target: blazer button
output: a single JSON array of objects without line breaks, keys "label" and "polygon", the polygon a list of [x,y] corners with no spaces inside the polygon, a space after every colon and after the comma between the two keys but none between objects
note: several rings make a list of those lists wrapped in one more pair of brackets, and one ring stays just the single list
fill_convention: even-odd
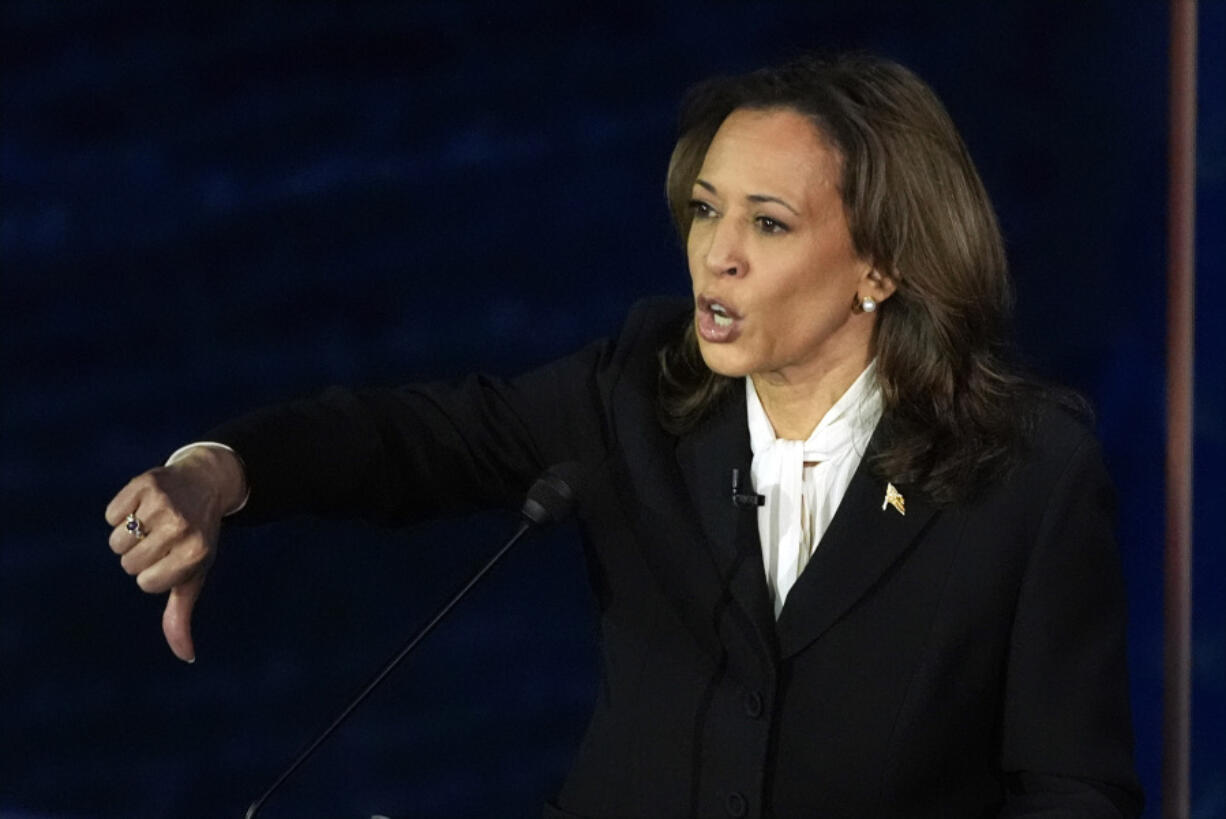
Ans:
[{"label": "blazer button", "polygon": [[729,816],[734,817],[743,817],[746,815],[748,806],[745,797],[738,792],[730,792],[726,798],[725,803],[726,810]]},{"label": "blazer button", "polygon": [[746,716],[752,719],[757,719],[762,716],[764,705],[762,696],[759,692],[755,691],[745,695],[743,703]]}]

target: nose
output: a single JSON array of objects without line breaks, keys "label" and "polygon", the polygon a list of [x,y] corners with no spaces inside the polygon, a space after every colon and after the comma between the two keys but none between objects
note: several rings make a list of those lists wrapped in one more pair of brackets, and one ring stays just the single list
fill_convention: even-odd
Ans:
[{"label": "nose", "polygon": [[747,270],[747,262],[742,231],[736,220],[729,218],[720,218],[711,228],[704,260],[709,273],[719,276],[742,276]]}]

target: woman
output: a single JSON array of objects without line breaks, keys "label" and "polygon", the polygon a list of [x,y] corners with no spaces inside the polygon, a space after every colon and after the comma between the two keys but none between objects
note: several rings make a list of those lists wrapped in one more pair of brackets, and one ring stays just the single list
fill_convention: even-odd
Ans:
[{"label": "woman", "polygon": [[693,303],[648,301],[635,308],[619,336],[509,383],[485,379],[366,393],[333,390],[316,400],[254,413],[213,431],[211,445],[189,447],[125,487],[108,507],[112,547],[145,592],[170,592],[163,628],[176,655],[191,660],[190,614],[212,557],[223,512],[254,522],[297,512],[403,521],[458,507],[514,503],[545,466],[579,460],[589,472],[580,509],[601,621],[603,681],[591,725],[550,816],[1132,816],[1141,800],[1133,772],[1124,658],[1124,600],[1111,528],[1111,491],[1094,439],[1073,413],[1010,370],[1003,353],[1010,292],[999,230],[985,193],[958,134],[931,90],[904,68],[880,58],[848,55],[801,61],[698,87],[685,106],[668,179],[669,202],[688,253]]}]

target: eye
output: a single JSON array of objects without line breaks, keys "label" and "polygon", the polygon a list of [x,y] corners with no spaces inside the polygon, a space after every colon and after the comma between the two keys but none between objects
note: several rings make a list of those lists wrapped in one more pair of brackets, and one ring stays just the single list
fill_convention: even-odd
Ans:
[{"label": "eye", "polygon": [[788,232],[789,228],[786,224],[774,218],[760,215],[755,218],[755,221],[761,231],[768,234],[779,234]]},{"label": "eye", "polygon": [[690,200],[688,206],[694,220],[711,218],[716,215],[716,211],[710,204],[698,199]]}]

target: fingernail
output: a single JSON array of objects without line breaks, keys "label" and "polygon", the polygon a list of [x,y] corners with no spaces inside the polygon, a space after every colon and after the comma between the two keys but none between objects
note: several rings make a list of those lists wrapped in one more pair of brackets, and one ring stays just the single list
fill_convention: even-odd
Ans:
[{"label": "fingernail", "polygon": [[192,656],[192,658],[185,661],[185,662],[189,664],[193,664],[196,662],[196,658]]}]

